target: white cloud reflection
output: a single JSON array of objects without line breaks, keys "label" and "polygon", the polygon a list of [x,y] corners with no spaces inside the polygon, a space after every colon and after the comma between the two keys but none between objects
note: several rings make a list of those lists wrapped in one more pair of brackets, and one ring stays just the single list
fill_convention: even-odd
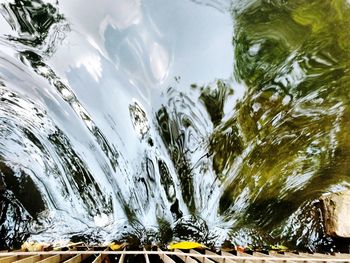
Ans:
[{"label": "white cloud reflection", "polygon": [[81,56],[76,65],[78,68],[82,66],[84,66],[89,73],[96,82],[98,82],[102,75],[102,69],[101,60],[100,56],[92,53],[89,53],[82,56]]},{"label": "white cloud reflection", "polygon": [[169,55],[166,49],[162,46],[155,42],[154,42],[150,48],[150,59],[150,64],[152,72],[154,77],[157,81],[161,82],[167,77],[169,70],[169,64],[170,62]]}]

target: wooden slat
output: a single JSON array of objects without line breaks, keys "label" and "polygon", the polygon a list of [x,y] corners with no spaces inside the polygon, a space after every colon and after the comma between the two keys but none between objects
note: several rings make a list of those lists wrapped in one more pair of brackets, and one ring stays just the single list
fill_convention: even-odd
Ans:
[{"label": "wooden slat", "polygon": [[0,263],[11,263],[19,259],[19,257],[17,256],[10,256],[6,257],[0,258]]},{"label": "wooden slat", "polygon": [[54,255],[41,260],[36,263],[58,263],[62,261],[64,261],[72,256],[73,255]]},{"label": "wooden slat", "polygon": [[[297,262],[288,260],[288,257],[282,253],[278,253],[277,251],[270,251],[268,252],[270,257],[274,258],[274,260],[271,260],[271,262],[278,263],[282,262],[283,263],[287,261],[292,263],[296,263]],[[277,258],[279,259],[276,259]]]},{"label": "wooden slat", "polygon": [[[126,255],[137,255],[135,258],[140,259],[146,263],[150,263],[153,259],[159,261],[159,257],[165,263],[173,263],[177,262],[194,263],[198,262],[207,263],[246,263],[269,262],[273,263],[288,262],[292,260],[297,263],[306,262],[315,262],[319,263],[324,262],[350,262],[350,254],[340,254],[332,255],[313,253],[314,254],[304,253],[295,253],[287,252],[280,254],[272,251],[269,255],[253,251],[253,255],[245,253],[237,253],[237,255],[221,250],[221,256],[209,250],[205,250],[205,254],[202,254],[196,250],[190,250],[189,253],[177,249],[173,252],[163,251],[158,247],[158,251],[147,251],[144,247],[143,251],[127,251],[124,247],[124,251],[99,251],[86,250],[84,251],[67,251],[63,252],[59,251],[21,252],[13,253],[8,253],[0,258],[0,263],[58,263],[65,261],[64,263],[79,263],[89,257],[96,263],[109,263],[110,257],[107,255],[114,255],[117,260],[121,263],[133,258],[133,256],[129,257]],[[117,254],[121,252],[126,254]]]},{"label": "wooden slat", "polygon": [[[106,254],[99,254],[92,263],[101,263],[107,258],[109,262],[109,259]],[[108,246],[104,251],[108,251],[109,250]]]},{"label": "wooden slat", "polygon": [[[280,258],[280,261],[278,260],[271,260],[272,262],[287,262],[285,261],[292,262],[297,262],[299,263],[301,261],[292,261],[288,259],[295,258],[295,259],[299,258],[305,260],[302,262],[332,262],[332,258],[334,258],[333,256],[317,253],[312,254],[306,253],[299,253],[285,252],[282,254],[280,254],[276,252],[270,252],[270,255],[275,258]],[[320,260],[315,261],[314,259],[324,259],[324,261],[318,261]]]},{"label": "wooden slat", "polygon": [[344,259],[344,261],[342,262],[350,263],[350,255],[348,254],[340,253],[336,253],[331,256],[333,256],[337,259]]},{"label": "wooden slat", "polygon": [[74,256],[69,259],[68,258],[65,262],[64,260],[64,263],[79,263],[83,260],[82,258],[82,254],[78,254]]},{"label": "wooden slat", "polygon": [[59,263],[60,261],[61,256],[59,255],[55,255],[48,257],[37,262],[38,263]]},{"label": "wooden slat", "polygon": [[[221,251],[221,255],[225,257],[230,257],[234,256],[234,255],[230,253],[225,251]],[[225,259],[225,262],[231,262],[229,261],[238,262],[240,261],[235,259],[234,260],[232,259]]]},{"label": "wooden slat", "polygon": [[253,255],[243,252],[241,252],[237,251],[236,254],[237,252],[237,256],[249,257],[253,257]]},{"label": "wooden slat", "polygon": [[221,255],[224,256],[229,257],[234,256],[234,254],[224,251],[221,251]]},{"label": "wooden slat", "polygon": [[33,255],[35,256],[26,257],[26,258],[15,261],[13,262],[16,263],[33,263],[38,261],[42,259],[42,256],[40,255]]},{"label": "wooden slat", "polygon": [[[124,263],[125,258],[125,254],[122,254],[119,259],[118,263]],[[122,250],[125,251],[126,251],[126,247]]]},{"label": "wooden slat", "polygon": [[[313,253],[310,255],[317,257],[323,257],[332,258],[336,258],[332,255],[319,253]],[[348,257],[349,259],[349,254]]]},{"label": "wooden slat", "polygon": [[[219,263],[236,263],[236,261],[222,257],[223,258],[215,258],[214,260]],[[220,254],[217,254],[209,250],[207,250],[206,249],[205,254],[208,255],[218,256]]]},{"label": "wooden slat", "polygon": [[[261,262],[261,260],[257,261],[255,261],[253,260],[253,256],[247,253],[243,253],[243,252],[236,251],[237,255],[237,256],[250,258],[252,259],[243,259],[245,260],[239,259],[234,259],[235,262],[254,263],[259,262]],[[225,251],[221,251],[221,255],[224,256],[229,257],[236,256],[233,254]]]},{"label": "wooden slat", "polygon": [[350,254],[340,253],[335,253],[331,255],[335,257],[337,258],[341,258],[348,259],[350,260]]},{"label": "wooden slat", "polygon": [[[199,261],[203,263],[214,263],[216,262],[206,257],[202,257],[197,259],[199,260]],[[193,249],[192,250],[191,248],[190,253],[194,254],[198,254],[200,255],[201,253]]]},{"label": "wooden slat", "polygon": [[286,261],[293,263],[299,263],[299,261],[293,261],[289,259],[292,258],[296,258],[300,257],[299,255],[294,253],[289,252],[285,252],[282,254],[277,254],[279,253],[273,254],[275,257],[279,257],[283,258],[283,262],[287,262]]},{"label": "wooden slat", "polygon": [[253,256],[262,257],[269,257],[269,255],[259,252],[253,252]]},{"label": "wooden slat", "polygon": [[[165,254],[160,254],[160,256],[161,260],[165,263],[174,263],[176,262],[167,255]],[[159,248],[158,247],[158,251],[162,252],[163,251]]]},{"label": "wooden slat", "polygon": [[283,262],[283,260],[269,260],[270,257],[270,259],[275,257],[271,256],[270,256],[266,254],[259,252],[253,252],[253,258],[254,256],[259,257],[266,257],[266,261],[265,259],[264,262],[269,263],[273,263],[277,262],[275,263]]},{"label": "wooden slat", "polygon": [[[216,256],[220,254],[217,254],[209,250],[205,250],[205,254],[207,255],[211,255]],[[219,263],[224,263],[225,259],[224,261],[224,258],[215,258],[215,261]]]},{"label": "wooden slat", "polygon": [[186,255],[187,254],[178,249],[173,250],[178,253],[180,253],[180,255],[176,255],[186,263],[197,263],[197,261],[190,257]]},{"label": "wooden slat", "polygon": [[288,257],[298,258],[301,257],[299,254],[290,252],[285,252],[284,255]]},{"label": "wooden slat", "polygon": [[[150,262],[149,258],[147,254],[144,254],[145,260],[146,263],[150,263]],[[146,251],[145,247],[144,249],[143,247],[143,251]]]},{"label": "wooden slat", "polygon": [[83,261],[92,255],[82,254],[78,254],[72,257],[73,258],[68,259],[62,263],[79,263]]},{"label": "wooden slat", "polygon": [[300,253],[301,256],[307,255],[310,259],[311,262],[312,260],[312,258],[319,259],[324,259],[324,262],[332,262],[332,259],[336,259],[336,257],[332,255],[323,254],[319,253],[305,254],[307,253]]},{"label": "wooden slat", "polygon": [[322,254],[317,255],[306,253],[298,253],[298,255],[299,257],[307,259],[304,261],[309,263],[314,262],[320,263],[320,261],[315,261],[312,259],[323,259],[325,260],[321,262],[330,262],[326,255]]}]

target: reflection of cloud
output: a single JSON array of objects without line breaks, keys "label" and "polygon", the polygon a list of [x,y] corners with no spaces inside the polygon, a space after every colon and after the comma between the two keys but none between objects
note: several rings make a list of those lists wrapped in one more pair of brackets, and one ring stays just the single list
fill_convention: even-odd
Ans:
[{"label": "reflection of cloud", "polygon": [[[146,13],[141,0],[100,0],[98,9],[96,6],[87,4],[81,0],[76,1],[63,1],[61,6],[72,25],[73,31],[69,36],[70,49],[64,60],[56,61],[61,65],[62,71],[70,70],[75,67],[84,65],[91,76],[97,81],[105,76],[105,69],[101,67],[100,59],[96,55],[102,56],[114,65],[114,70],[119,71],[121,77],[135,84],[141,95],[145,95],[145,87],[152,87],[163,83],[168,74],[169,69],[172,57],[161,32],[157,29],[155,21],[153,21],[151,16]],[[94,50],[93,55],[84,55],[91,53],[93,47]]]},{"label": "reflection of cloud", "polygon": [[150,64],[151,68],[154,78],[158,81],[162,81],[168,75],[169,65],[169,55],[166,49],[162,46],[157,43],[153,43],[150,48]]},{"label": "reflection of cloud", "polygon": [[140,0],[119,0],[117,4],[110,5],[111,8],[108,13],[101,22],[99,30],[100,35],[103,36],[106,29],[108,25],[110,25],[121,30],[123,30],[131,26],[139,23],[142,19],[141,5]]},{"label": "reflection of cloud", "polygon": [[98,82],[100,77],[102,76],[102,69],[101,60],[100,56],[99,56],[95,54],[88,54],[83,56],[78,60],[77,65],[77,67],[84,66],[86,69],[96,82]]}]

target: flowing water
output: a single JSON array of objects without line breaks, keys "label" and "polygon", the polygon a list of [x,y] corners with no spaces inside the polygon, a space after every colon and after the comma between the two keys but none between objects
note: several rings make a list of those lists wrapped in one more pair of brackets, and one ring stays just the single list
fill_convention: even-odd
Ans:
[{"label": "flowing water", "polygon": [[89,0],[1,0],[0,12],[0,247],[15,247],[28,239],[50,242],[65,239],[99,242],[126,239],[144,243],[167,243],[173,240],[190,240],[219,245],[225,240],[238,244],[268,245],[283,244],[293,248],[330,250],[335,246],[334,240],[324,236],[317,199],[323,194],[348,189],[350,185],[350,103],[349,87],[350,73],[350,5],[346,0],[107,0],[94,1]]}]

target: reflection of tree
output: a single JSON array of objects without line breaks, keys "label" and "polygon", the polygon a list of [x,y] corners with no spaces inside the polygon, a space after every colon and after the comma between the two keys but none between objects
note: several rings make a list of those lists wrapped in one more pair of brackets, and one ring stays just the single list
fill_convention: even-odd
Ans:
[{"label": "reflection of tree", "polygon": [[8,36],[9,40],[18,42],[29,47],[33,47],[41,49],[44,53],[51,53],[53,52],[58,41],[63,39],[64,35],[64,31],[68,31],[68,24],[66,23],[63,15],[59,13],[56,7],[49,3],[44,3],[39,0],[16,0],[12,3],[2,4],[4,18],[5,18],[15,32],[17,32],[18,36]]},{"label": "reflection of tree", "polygon": [[[160,134],[169,152],[171,158],[178,173],[181,184],[182,196],[190,212],[193,214],[195,213],[195,206],[194,191],[192,175],[191,166],[186,153],[187,150],[185,145],[186,141],[185,130],[187,126],[183,127],[184,121],[180,114],[173,113],[171,117],[164,106],[157,113],[157,119],[158,125],[160,129]],[[177,216],[183,214],[176,209],[177,200],[171,200],[172,204],[173,213]],[[172,181],[168,180],[171,184],[169,185],[164,185],[165,190],[170,187],[172,183]]]},{"label": "reflection of tree", "polygon": [[[13,171],[2,162],[0,162],[0,237],[0,248],[10,247],[14,246],[18,247],[28,236],[28,222],[31,218],[33,216],[38,213],[43,205],[40,199],[40,195],[36,188],[34,187],[31,179],[26,174],[19,178],[15,175]],[[39,201],[39,203],[33,205],[29,204],[29,200],[24,191],[28,186],[35,191],[32,192],[33,198],[32,200]],[[8,187],[4,179],[11,182],[13,184]],[[24,206],[27,206],[32,214],[28,213]],[[17,193],[17,197],[13,195]]]},{"label": "reflection of tree", "polygon": [[[0,163],[0,240],[0,248],[13,247],[19,247],[22,242],[28,237],[29,233],[28,224],[34,219],[38,218],[39,213],[46,209],[46,204],[31,177],[22,170],[14,172],[11,167],[4,163]],[[17,35],[2,36],[21,50],[33,49],[42,55],[48,55],[54,52],[58,40],[63,39],[62,30],[67,31],[67,25],[62,15],[58,13],[58,9],[51,4],[36,0],[15,0],[11,2],[2,3],[0,7],[3,16]],[[38,142],[36,137],[26,127],[23,134],[35,142]],[[27,197],[30,191],[30,198]],[[2,104],[5,104],[3,99]]]},{"label": "reflection of tree", "polygon": [[[350,25],[350,8],[345,0],[320,0],[300,1],[256,1],[245,10],[236,15],[236,29],[234,42],[236,63],[235,68],[235,75],[246,83],[248,88],[245,98],[236,107],[236,114],[233,118],[217,126],[211,138],[210,146],[213,157],[216,173],[222,175],[227,186],[220,200],[220,212],[230,218],[235,217],[235,201],[245,193],[245,199],[242,210],[248,216],[242,219],[242,224],[254,224],[269,231],[275,227],[306,201],[314,199],[334,185],[349,181],[350,169],[344,164],[350,161],[350,138],[347,134],[346,128],[349,124],[350,111],[349,106],[349,63],[350,35],[347,29]],[[228,142],[227,130],[231,131]],[[243,159],[239,162],[237,156]],[[239,166],[238,171],[232,172]]]}]

